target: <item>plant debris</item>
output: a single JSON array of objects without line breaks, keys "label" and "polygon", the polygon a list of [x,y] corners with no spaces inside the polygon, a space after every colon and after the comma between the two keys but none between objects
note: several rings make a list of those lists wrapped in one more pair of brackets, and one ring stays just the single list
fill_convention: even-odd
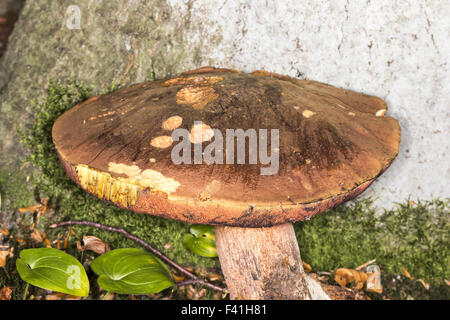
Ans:
[{"label": "plant debris", "polygon": [[83,241],[84,245],[81,245],[80,241],[76,242],[77,249],[81,252],[87,250],[89,250],[101,255],[111,250],[109,244],[94,236],[83,236]]}]

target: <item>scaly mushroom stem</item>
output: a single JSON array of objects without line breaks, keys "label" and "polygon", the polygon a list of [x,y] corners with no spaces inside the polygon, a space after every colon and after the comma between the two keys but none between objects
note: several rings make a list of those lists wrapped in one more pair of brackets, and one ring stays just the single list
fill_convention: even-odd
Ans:
[{"label": "scaly mushroom stem", "polygon": [[244,228],[220,226],[215,228],[216,243],[222,270],[226,280],[231,299],[269,300],[290,299],[330,299],[318,284],[304,272],[297,241],[292,224],[288,223],[266,228]]}]

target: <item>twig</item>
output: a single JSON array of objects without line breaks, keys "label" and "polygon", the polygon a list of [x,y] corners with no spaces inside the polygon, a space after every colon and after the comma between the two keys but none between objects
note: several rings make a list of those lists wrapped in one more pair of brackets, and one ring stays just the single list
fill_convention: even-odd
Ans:
[{"label": "twig", "polygon": [[187,280],[179,282],[174,285],[175,286],[179,287],[184,286],[195,284],[199,284],[197,280],[190,279],[192,280]]},{"label": "twig", "polygon": [[[191,278],[192,283],[200,284],[204,286],[208,287],[216,291],[226,292],[226,289],[219,287],[204,280],[198,277],[170,259],[146,242],[140,238],[129,233],[125,229],[107,226],[97,223],[89,221],[72,221],[70,220],[50,225],[50,228],[56,228],[64,226],[73,225],[85,225],[113,232],[121,233],[126,237],[136,242],[155,255],[169,264],[174,268]],[[183,283],[181,282],[176,285],[179,286]]]},{"label": "twig", "polygon": [[354,269],[358,271],[375,262],[376,262],[376,259],[372,259],[374,260],[371,260],[361,265]]}]

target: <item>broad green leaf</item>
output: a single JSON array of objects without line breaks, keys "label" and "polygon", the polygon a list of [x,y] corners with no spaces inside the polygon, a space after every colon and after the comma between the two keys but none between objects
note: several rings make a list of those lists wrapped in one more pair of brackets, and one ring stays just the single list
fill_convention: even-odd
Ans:
[{"label": "broad green leaf", "polygon": [[26,282],[32,285],[45,289],[78,296],[87,296],[89,293],[89,282],[85,271],[80,262],[70,255],[60,250],[52,248],[37,248],[35,249],[25,249],[20,252],[20,256],[16,262],[16,267],[21,278]]},{"label": "broad green leaf", "polygon": [[128,248],[116,249],[102,255],[93,260],[91,264],[92,270],[99,275],[98,282],[99,286],[108,291],[121,294],[149,294],[159,292],[174,285],[170,272],[167,268],[157,257],[150,253],[141,249]]},{"label": "broad green leaf", "polygon": [[184,245],[191,251],[201,256],[208,257],[217,257],[217,251],[215,242],[215,238],[214,227],[210,226],[202,225],[195,225],[190,228],[190,233],[184,235]]},{"label": "broad green leaf", "polygon": [[215,242],[215,237],[214,226],[204,225],[193,225],[192,227],[191,225],[190,231],[195,237],[200,238],[200,237],[208,239]]}]

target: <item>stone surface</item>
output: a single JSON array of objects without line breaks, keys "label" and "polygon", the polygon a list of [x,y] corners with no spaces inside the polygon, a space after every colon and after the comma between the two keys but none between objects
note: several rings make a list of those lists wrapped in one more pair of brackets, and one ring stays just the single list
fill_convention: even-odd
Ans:
[{"label": "stone surface", "polygon": [[[410,196],[421,199],[449,196],[447,189],[450,173],[448,154],[450,77],[449,66],[450,6],[449,2],[406,1],[389,3],[376,1],[355,2],[343,1],[302,3],[294,0],[275,2],[228,1],[220,5],[215,1],[143,1],[139,0],[107,1],[75,0],[71,1],[35,0],[26,3],[9,43],[8,49],[0,63],[0,148],[2,152],[0,164],[3,168],[17,167],[24,154],[17,142],[16,129],[29,124],[32,118],[31,107],[33,101],[41,99],[50,80],[67,80],[72,77],[92,86],[96,93],[109,86],[113,80],[125,85],[150,79],[154,75],[163,77],[208,64],[248,71],[263,69],[279,73],[303,77],[378,96],[387,101],[389,108],[387,114],[398,119],[402,128],[402,141],[398,158],[384,175],[378,179],[364,195],[377,196],[379,206],[387,207]],[[77,5],[81,12],[80,29],[69,29],[66,21],[73,22],[72,15],[66,13],[68,5]]]}]

